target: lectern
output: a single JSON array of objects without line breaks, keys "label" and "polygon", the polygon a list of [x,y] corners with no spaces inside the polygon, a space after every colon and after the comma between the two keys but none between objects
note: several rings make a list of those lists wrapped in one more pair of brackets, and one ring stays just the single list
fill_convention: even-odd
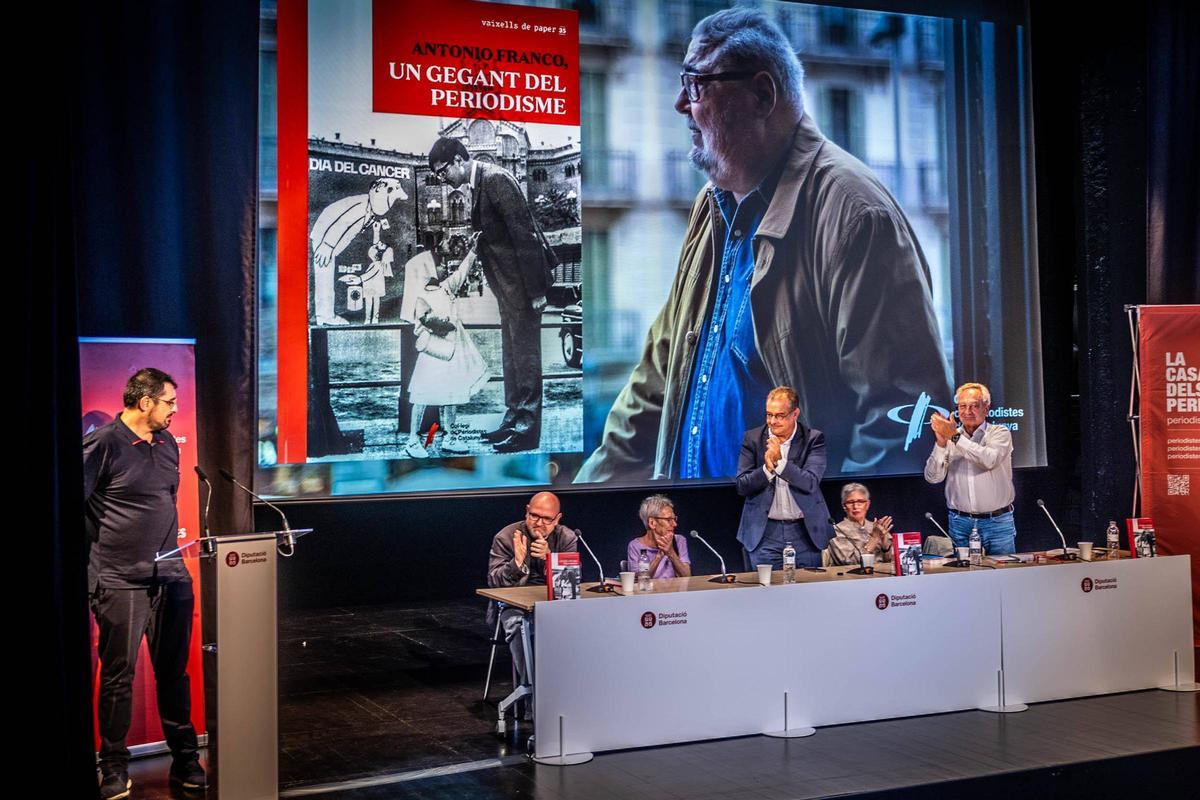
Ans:
[{"label": "lectern", "polygon": [[[199,545],[202,585],[204,674],[208,731],[209,795],[228,800],[259,800],[278,797],[277,557],[294,553],[295,540],[313,531],[307,529],[204,537],[188,545]],[[178,550],[159,558],[178,557]]]}]

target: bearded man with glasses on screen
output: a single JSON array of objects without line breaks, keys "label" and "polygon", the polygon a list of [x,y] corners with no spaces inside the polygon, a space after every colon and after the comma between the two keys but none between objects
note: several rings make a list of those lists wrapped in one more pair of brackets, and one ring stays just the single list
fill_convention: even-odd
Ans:
[{"label": "bearded man with glasses on screen", "polygon": [[868,167],[824,137],[804,105],[802,68],[791,45],[777,25],[756,9],[734,8],[713,14],[696,24],[684,61],[675,108],[684,118],[692,141],[690,159],[710,179],[693,204],[671,293],[646,337],[641,359],[611,408],[599,445],[578,473],[576,482],[727,477],[736,474],[737,444],[744,430],[761,423],[761,399],[776,384],[796,387],[803,412],[819,420],[828,438],[830,469],[838,474],[919,471],[920,454],[905,450],[905,429],[888,416],[892,410],[916,403],[922,391],[935,398],[949,394],[949,381],[934,313],[930,270],[913,229],[898,203]]}]

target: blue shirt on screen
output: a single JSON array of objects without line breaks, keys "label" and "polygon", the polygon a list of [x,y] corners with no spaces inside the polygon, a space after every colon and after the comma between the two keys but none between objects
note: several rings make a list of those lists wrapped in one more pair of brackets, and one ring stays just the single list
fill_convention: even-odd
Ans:
[{"label": "blue shirt on screen", "polygon": [[713,192],[723,225],[724,244],[710,313],[705,329],[701,331],[680,440],[680,478],[729,477],[735,474],[743,431],[762,423],[767,392],[774,388],[756,348],[750,301],[750,287],[754,269],[753,238],[767,208],[778,174],[737,202],[732,193],[717,188]]}]

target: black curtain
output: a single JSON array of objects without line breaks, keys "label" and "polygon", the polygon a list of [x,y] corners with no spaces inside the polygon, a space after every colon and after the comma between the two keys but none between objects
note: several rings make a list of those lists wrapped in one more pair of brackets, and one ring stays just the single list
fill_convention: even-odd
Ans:
[{"label": "black curtain", "polygon": [[[29,426],[35,474],[44,493],[45,528],[31,535],[41,577],[30,623],[51,634],[51,649],[33,663],[38,706],[31,718],[47,727],[29,735],[30,740],[53,743],[53,784],[61,796],[96,796],[86,592],[86,546],[82,534],[78,336],[196,338],[199,457],[206,470],[225,465],[249,483],[255,447],[253,302],[254,296],[258,46],[258,3],[220,0],[202,3],[109,3],[31,12],[13,31],[57,31],[56,51],[15,80],[22,117],[39,122],[33,147],[19,158],[23,192],[19,198],[26,269],[22,270],[26,368],[32,400],[52,406],[50,425],[36,417]],[[212,527],[224,533],[250,529],[250,504],[220,487],[213,503]]]},{"label": "black curtain", "polygon": [[[258,45],[258,4],[223,0],[203,3],[93,4],[81,10],[87,35],[82,43],[77,168],[72,184],[78,207],[77,252],[81,336],[196,338],[199,460],[210,476],[223,466],[250,484],[256,439],[254,328]],[[215,532],[242,532],[251,526],[249,504],[220,484],[213,500],[211,526]]]},{"label": "black curtain", "polygon": [[1148,35],[1149,73],[1148,93],[1149,129],[1147,203],[1147,302],[1154,304],[1200,304],[1200,13],[1194,3],[1157,2],[1151,5]]},{"label": "black curtain", "polygon": [[[20,182],[13,196],[17,217],[8,227],[18,261],[14,264],[22,290],[15,301],[21,314],[20,361],[11,366],[8,379],[27,389],[15,396],[9,410],[20,426],[13,433],[7,556],[17,585],[29,574],[32,592],[11,593],[20,603],[8,617],[17,629],[8,641],[23,642],[15,687],[18,711],[8,713],[23,722],[22,740],[53,751],[52,782],[60,797],[90,797],[97,793],[92,730],[88,613],[86,603],[86,547],[82,534],[82,468],[80,454],[80,399],[73,236],[75,216],[70,189],[74,167],[69,132],[77,97],[68,66],[62,60],[50,60],[45,72],[13,81],[10,111],[38,124],[26,138],[28,152],[15,158]],[[47,21],[26,6],[17,9],[11,30],[42,30]],[[58,32],[68,46],[79,39],[79,31],[68,13]]]}]

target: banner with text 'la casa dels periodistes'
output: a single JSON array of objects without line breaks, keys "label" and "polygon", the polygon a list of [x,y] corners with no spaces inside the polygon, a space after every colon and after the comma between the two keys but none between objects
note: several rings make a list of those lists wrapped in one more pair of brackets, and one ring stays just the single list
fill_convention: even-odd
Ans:
[{"label": "banner with text 'la casa dels periodistes'", "polygon": [[1141,475],[1142,515],[1153,519],[1158,555],[1191,554],[1193,589],[1193,619],[1195,640],[1200,645],[1200,530],[1195,522],[1200,518],[1200,306],[1196,305],[1140,306],[1138,323],[1141,438]]}]

